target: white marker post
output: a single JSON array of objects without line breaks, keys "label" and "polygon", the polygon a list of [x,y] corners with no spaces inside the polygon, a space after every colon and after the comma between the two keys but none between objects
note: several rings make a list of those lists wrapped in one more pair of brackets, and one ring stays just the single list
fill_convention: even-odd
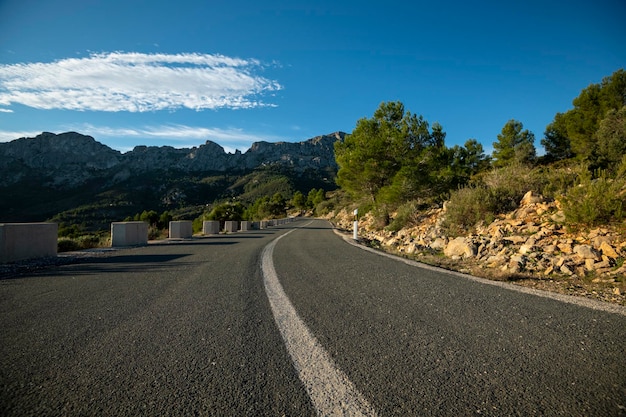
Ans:
[{"label": "white marker post", "polygon": [[358,209],[359,208],[355,209],[353,213],[355,217],[353,224],[353,238],[354,240],[358,240]]}]

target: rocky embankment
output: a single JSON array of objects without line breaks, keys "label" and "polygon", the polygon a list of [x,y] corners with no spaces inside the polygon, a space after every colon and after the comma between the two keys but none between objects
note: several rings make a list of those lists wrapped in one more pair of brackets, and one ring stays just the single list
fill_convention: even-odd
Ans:
[{"label": "rocky embankment", "polygon": [[[477,228],[472,235],[451,237],[447,236],[442,226],[446,213],[446,207],[434,209],[424,213],[418,224],[398,231],[376,230],[373,219],[368,214],[359,220],[360,234],[364,241],[383,250],[409,257],[425,262],[487,278],[510,281],[518,284],[551,291],[600,299],[626,306],[626,237],[614,228],[603,227],[572,232],[563,225],[564,216],[558,201],[547,201],[541,196],[529,192],[524,196],[517,210],[498,218],[489,225]],[[332,219],[339,228],[352,230],[353,217],[350,211],[344,209]]]}]

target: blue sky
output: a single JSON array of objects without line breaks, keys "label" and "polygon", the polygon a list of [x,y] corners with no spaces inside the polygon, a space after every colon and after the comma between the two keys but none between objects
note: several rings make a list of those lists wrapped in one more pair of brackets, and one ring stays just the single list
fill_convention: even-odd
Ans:
[{"label": "blue sky", "polygon": [[255,141],[298,141],[337,131],[351,132],[360,118],[370,118],[382,101],[402,101],[408,111],[423,116],[430,123],[439,122],[447,134],[446,143],[449,147],[475,137],[489,151],[507,120],[516,119],[535,134],[538,152],[545,128],[557,112],[566,112],[582,89],[626,66],[626,4],[623,0],[563,1],[385,1],[297,1],[21,0],[0,0],[0,142],[48,131],[58,133],[77,130],[115,149],[127,151],[138,145],[193,147],[211,139],[231,152],[237,149],[244,151]]}]

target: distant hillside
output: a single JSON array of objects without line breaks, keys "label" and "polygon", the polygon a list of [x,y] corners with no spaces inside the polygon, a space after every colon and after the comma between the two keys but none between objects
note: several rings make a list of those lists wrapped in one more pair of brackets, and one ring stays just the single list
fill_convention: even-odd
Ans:
[{"label": "distant hillside", "polygon": [[171,210],[193,205],[206,205],[223,198],[251,200],[276,188],[286,193],[300,190],[304,192],[312,188],[333,189],[337,167],[334,156],[334,142],[344,138],[346,133],[338,132],[313,138],[302,142],[254,143],[247,152],[226,153],[222,147],[211,141],[189,149],[139,146],[124,154],[98,142],[94,138],[74,132],[55,134],[45,132],[33,138],[23,138],[0,144],[0,218],[0,222],[43,221],[63,212],[85,212],[79,218],[91,228],[146,210]]}]

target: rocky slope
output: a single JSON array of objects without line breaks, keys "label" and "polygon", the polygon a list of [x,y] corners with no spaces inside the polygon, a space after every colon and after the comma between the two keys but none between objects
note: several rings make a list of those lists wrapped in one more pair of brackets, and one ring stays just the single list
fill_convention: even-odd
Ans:
[{"label": "rocky slope", "polygon": [[[474,234],[454,237],[447,236],[442,225],[446,212],[445,205],[423,214],[419,224],[396,232],[375,229],[372,217],[368,215],[359,221],[363,241],[388,251],[475,275],[500,280],[507,280],[523,285],[571,294],[577,294],[626,305],[626,238],[620,230],[607,227],[576,231],[568,231],[562,223],[564,217],[558,201],[547,202],[543,197],[529,192],[522,200],[518,209],[497,219],[489,225],[477,228]],[[332,219],[341,228],[351,231],[353,218],[349,210],[344,210]]]}]

